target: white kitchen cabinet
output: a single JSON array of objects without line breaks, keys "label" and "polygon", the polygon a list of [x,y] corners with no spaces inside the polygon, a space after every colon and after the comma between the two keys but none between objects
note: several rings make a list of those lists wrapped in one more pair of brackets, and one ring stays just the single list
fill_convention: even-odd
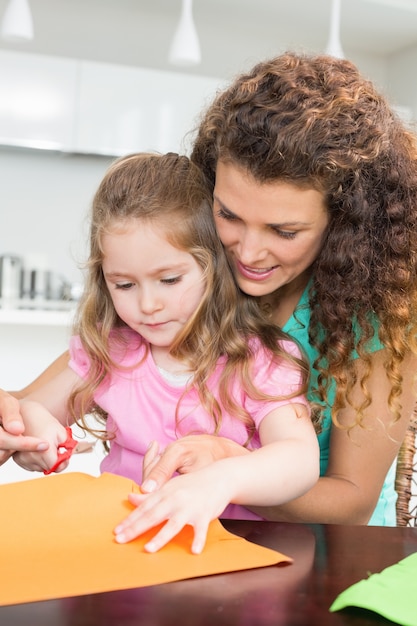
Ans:
[{"label": "white kitchen cabinet", "polygon": [[118,156],[133,152],[145,150],[186,152],[192,140],[186,135],[194,129],[203,108],[210,101],[221,84],[220,79],[164,71],[1,50],[0,55],[0,144],[79,153]]},{"label": "white kitchen cabinet", "polygon": [[210,101],[220,84],[220,80],[175,72],[169,72],[83,61],[80,68],[75,146],[78,152],[112,155],[124,155],[130,152],[148,150],[185,152],[187,148],[186,134],[195,127],[197,119],[206,103]]},{"label": "white kitchen cabinet", "polygon": [[73,141],[75,119],[74,114],[77,81],[78,65],[77,60],[1,50],[0,55],[0,143],[4,145],[21,146],[54,150],[67,150],[71,148]]}]

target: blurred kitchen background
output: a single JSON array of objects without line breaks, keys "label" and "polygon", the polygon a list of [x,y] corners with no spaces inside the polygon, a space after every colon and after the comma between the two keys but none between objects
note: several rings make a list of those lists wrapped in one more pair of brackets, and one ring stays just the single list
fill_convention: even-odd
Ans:
[{"label": "blurred kitchen background", "polygon": [[[9,0],[7,0],[0,0],[0,257],[1,283],[0,319],[0,386],[9,390],[25,386],[67,347],[74,307],[82,289],[81,264],[85,258],[87,213],[95,190],[108,165],[116,156],[140,150],[188,152],[201,110],[229,79],[259,61],[289,49],[318,53],[327,51],[351,59],[387,96],[407,123],[413,124],[417,116],[417,0]],[[24,38],[12,37],[13,19],[18,15]],[[191,13],[195,30],[189,30]],[[178,48],[173,50],[174,35]]]}]

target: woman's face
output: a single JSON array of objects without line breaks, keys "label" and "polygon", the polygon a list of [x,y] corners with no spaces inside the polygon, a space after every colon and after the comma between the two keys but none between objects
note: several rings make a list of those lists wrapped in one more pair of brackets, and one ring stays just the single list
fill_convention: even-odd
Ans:
[{"label": "woman's face", "polygon": [[213,209],[217,230],[224,246],[238,283],[243,292],[256,296],[265,296],[286,285],[305,285],[308,279],[309,269],[319,253],[328,222],[328,213],[325,203],[324,194],[312,188],[303,189],[292,184],[280,181],[264,184],[260,183],[244,170],[230,163],[219,162],[217,166]]}]

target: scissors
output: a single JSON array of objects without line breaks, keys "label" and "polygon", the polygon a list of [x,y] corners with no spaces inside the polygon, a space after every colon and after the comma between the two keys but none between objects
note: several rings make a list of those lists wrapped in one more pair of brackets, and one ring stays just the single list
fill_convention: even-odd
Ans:
[{"label": "scissors", "polygon": [[71,427],[66,427],[67,437],[64,443],[59,444],[58,449],[58,455],[56,463],[49,469],[42,472],[46,475],[48,475],[56,471],[56,470],[62,462],[69,459],[73,453],[74,449],[77,445],[77,441],[73,439]]}]

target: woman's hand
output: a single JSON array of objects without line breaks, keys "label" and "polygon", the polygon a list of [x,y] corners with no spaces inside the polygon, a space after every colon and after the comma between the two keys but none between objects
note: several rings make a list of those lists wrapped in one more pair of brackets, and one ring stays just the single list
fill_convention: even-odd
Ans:
[{"label": "woman's hand", "polygon": [[176,473],[187,474],[201,469],[220,459],[248,454],[248,450],[240,445],[226,438],[203,434],[186,436],[170,444],[160,453],[157,442],[152,442],[143,460],[143,482],[140,489],[145,493],[150,493],[161,487]]},{"label": "woman's hand", "polygon": [[155,552],[164,546],[172,539],[188,524],[194,527],[194,535],[191,550],[194,554],[200,554],[205,545],[208,528],[211,521],[219,517],[231,499],[231,486],[220,469],[215,464],[201,470],[185,475],[175,477],[170,480],[160,489],[151,494],[129,494],[129,501],[137,507],[125,520],[115,528],[115,538],[118,543],[126,543],[164,522],[163,526],[145,546],[145,550],[149,552]]},{"label": "woman's hand", "polygon": [[[32,471],[46,471],[53,467],[57,461],[59,449],[67,438],[67,432],[64,426],[43,406],[39,403],[34,401],[23,401],[20,407],[25,426],[25,431],[30,435],[38,436],[48,442],[48,447],[45,452],[34,451],[22,451],[14,453],[14,459],[18,465],[27,470]],[[68,460],[60,464],[55,471],[60,472],[68,466]]]},{"label": "woman's hand", "polygon": [[20,410],[20,405],[18,400],[10,394],[0,389],[0,466],[4,463],[17,451],[45,452],[48,448],[48,442],[39,438],[25,435],[25,428]]}]

